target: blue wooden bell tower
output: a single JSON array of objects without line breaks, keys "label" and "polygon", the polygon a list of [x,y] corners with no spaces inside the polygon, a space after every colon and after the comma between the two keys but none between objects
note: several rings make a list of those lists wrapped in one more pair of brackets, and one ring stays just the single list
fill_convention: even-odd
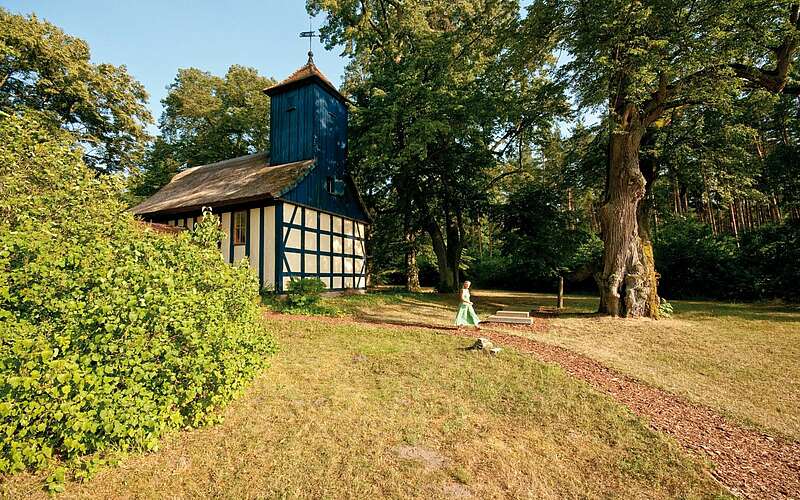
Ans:
[{"label": "blue wooden bell tower", "polygon": [[367,285],[367,260],[366,243],[370,216],[348,171],[347,154],[347,101],[316,66],[310,51],[308,62],[285,80],[265,90],[271,101],[270,154],[263,152],[192,168],[175,176],[168,185],[133,209],[134,213],[147,220],[190,228],[203,212],[203,207],[210,207],[221,217],[221,227],[227,238],[219,249],[226,262],[234,263],[246,258],[263,286],[273,286],[276,292],[285,292],[293,281],[302,278],[319,278],[328,290],[365,289]]},{"label": "blue wooden bell tower", "polygon": [[[346,100],[314,64],[313,55],[309,50],[308,62],[286,79],[265,91],[271,98],[270,118],[271,122],[270,135],[271,153],[270,164],[281,164],[310,159],[316,159],[315,171],[309,177],[316,177],[322,193],[315,189],[297,194],[311,197],[304,200],[294,200],[336,211],[350,212],[341,202],[348,204],[346,199],[331,200],[324,194],[334,194],[345,198],[345,181],[347,174],[347,128],[348,114]],[[362,214],[349,213],[353,216]]]}]

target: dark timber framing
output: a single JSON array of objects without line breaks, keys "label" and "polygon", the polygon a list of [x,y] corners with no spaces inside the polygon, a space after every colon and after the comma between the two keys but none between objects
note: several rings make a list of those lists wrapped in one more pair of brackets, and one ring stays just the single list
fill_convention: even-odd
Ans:
[{"label": "dark timber framing", "polygon": [[264,287],[264,263],[265,257],[264,250],[265,252],[264,226],[265,228],[264,221],[265,214],[264,205],[259,208],[259,261],[258,265],[259,273],[259,281],[260,287]]},{"label": "dark timber framing", "polygon": [[[285,223],[282,212],[279,218],[276,212],[276,225],[279,220],[282,226],[279,242],[282,248],[283,257],[280,261],[280,286],[282,292],[284,278],[328,277],[330,281],[329,291],[339,291],[349,288],[366,288],[366,249],[363,229],[359,236],[356,223],[366,228],[366,222],[319,210],[315,208],[308,208],[317,212],[317,221],[316,228],[307,227],[305,223],[306,207],[293,204],[292,215]],[[317,264],[315,272],[307,272],[305,265],[305,255],[315,255]],[[315,234],[317,243],[316,250],[306,250],[305,246],[306,236],[309,232]],[[299,231],[299,247],[289,247],[289,239],[292,230]],[[300,270],[293,269],[287,257],[288,253],[299,255]],[[322,213],[330,217],[330,228],[326,230],[321,229],[321,217]],[[329,270],[323,274],[321,267],[322,256],[329,256]],[[329,237],[328,248],[323,249],[321,244],[322,234]],[[334,218],[341,218],[342,224],[340,231],[335,231]],[[345,234],[344,227],[347,220],[352,226],[352,235]],[[338,236],[342,241],[340,252],[334,250],[335,240]],[[337,259],[341,260],[341,269],[335,272]],[[342,279],[341,286],[335,286],[334,278]],[[352,242],[349,254],[344,250],[348,247],[347,240]],[[351,260],[351,269],[347,273],[347,260]],[[346,286],[348,278],[353,280],[351,286]],[[355,253],[359,247],[362,255]],[[297,217],[298,211],[300,215],[299,221]],[[281,212],[287,207],[283,206]]]}]

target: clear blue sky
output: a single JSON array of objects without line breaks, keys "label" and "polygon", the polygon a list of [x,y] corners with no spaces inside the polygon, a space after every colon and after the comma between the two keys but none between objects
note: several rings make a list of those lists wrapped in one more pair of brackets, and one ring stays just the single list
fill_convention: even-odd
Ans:
[{"label": "clear blue sky", "polygon": [[[308,30],[308,18],[303,0],[237,0],[232,2],[203,0],[128,1],[68,0],[0,0],[0,5],[15,13],[34,14],[58,26],[67,33],[88,41],[94,61],[127,66],[130,73],[147,88],[150,95],[150,107],[156,121],[161,113],[160,101],[166,94],[165,87],[172,82],[179,68],[194,67],[222,76],[233,63],[253,67],[263,75],[281,80],[307,61],[308,39],[299,39],[299,32]],[[339,56],[340,50],[325,51],[318,39],[314,39],[315,63],[335,84],[340,85],[346,60]],[[322,20],[316,19],[312,21],[316,29]]]}]

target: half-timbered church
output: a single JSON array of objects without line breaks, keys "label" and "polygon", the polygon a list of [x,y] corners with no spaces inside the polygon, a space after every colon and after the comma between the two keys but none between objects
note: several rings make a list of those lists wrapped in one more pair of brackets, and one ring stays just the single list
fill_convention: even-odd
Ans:
[{"label": "half-timbered church", "polygon": [[191,228],[201,215],[203,207],[211,207],[220,218],[225,235],[220,250],[226,262],[234,263],[246,257],[263,286],[273,286],[277,292],[285,291],[290,280],[302,277],[319,277],[329,290],[361,289],[366,287],[366,258],[365,235],[369,217],[347,168],[347,113],[346,100],[316,66],[310,51],[308,63],[281,82],[265,90],[271,100],[270,155],[260,153],[231,159],[188,169],[176,175],[169,184],[133,209],[136,215],[147,221]]}]

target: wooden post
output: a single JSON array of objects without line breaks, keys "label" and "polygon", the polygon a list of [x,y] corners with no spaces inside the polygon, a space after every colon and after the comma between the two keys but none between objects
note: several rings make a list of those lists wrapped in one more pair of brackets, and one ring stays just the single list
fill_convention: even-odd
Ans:
[{"label": "wooden post", "polygon": [[559,283],[557,301],[557,307],[559,310],[563,309],[564,305],[564,280],[563,276],[559,276]]}]

